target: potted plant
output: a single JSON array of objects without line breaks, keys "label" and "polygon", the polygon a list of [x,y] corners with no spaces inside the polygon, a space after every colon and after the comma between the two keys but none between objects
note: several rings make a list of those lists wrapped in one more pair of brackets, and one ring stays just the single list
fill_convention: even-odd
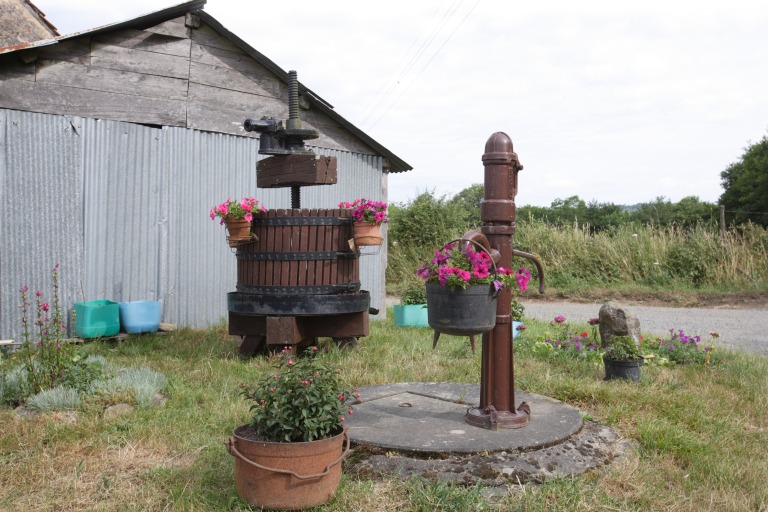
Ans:
[{"label": "potted plant", "polygon": [[[526,328],[525,324],[522,321],[525,309],[523,304],[514,299],[511,304],[510,314],[512,318],[512,327],[513,339],[516,339]],[[527,282],[530,278],[530,272],[526,269],[522,269],[523,271],[528,272],[527,278],[525,285],[527,288]]]},{"label": "potted plant", "polygon": [[399,305],[394,305],[394,317],[396,326],[428,326],[428,318],[426,292],[425,286],[420,284],[415,284],[408,287],[403,294]]},{"label": "potted plant", "polygon": [[218,218],[220,219],[220,224],[226,225],[229,235],[227,239],[230,247],[235,248],[238,244],[249,242],[254,238],[251,232],[251,223],[255,214],[267,211],[258,201],[252,197],[246,197],[239,200],[232,200],[231,198],[211,208],[209,215],[212,220]]},{"label": "potted plant", "polygon": [[339,370],[317,356],[314,346],[306,355],[297,358],[289,348],[274,356],[276,368],[253,386],[241,385],[241,394],[251,403],[252,421],[237,428],[227,444],[229,452],[236,458],[235,474],[238,494],[252,505],[272,509],[300,509],[319,505],[330,500],[339,486],[341,474],[341,461],[349,452],[350,445],[347,429],[342,427],[346,414],[352,414],[351,403],[360,397],[359,393],[344,388]]},{"label": "potted plant", "polygon": [[387,213],[387,203],[360,198],[355,200],[351,203],[347,202],[339,202],[339,208],[352,210],[352,216],[354,220],[354,240],[356,246],[375,245],[381,245],[383,240],[380,225],[389,221]]},{"label": "potted plant", "polygon": [[450,242],[435,252],[435,257],[417,270],[417,274],[426,281],[426,289],[429,325],[438,333],[472,336],[492,329],[496,321],[496,303],[499,292],[505,287],[515,285],[521,290],[526,290],[531,272],[523,268],[513,270],[495,266],[489,254],[478,244],[465,240]]},{"label": "potted plant", "polygon": [[603,359],[605,366],[605,380],[624,379],[635,381],[639,381],[640,377],[640,367],[643,363],[639,344],[630,336],[626,335],[610,335],[604,342],[605,353]]}]

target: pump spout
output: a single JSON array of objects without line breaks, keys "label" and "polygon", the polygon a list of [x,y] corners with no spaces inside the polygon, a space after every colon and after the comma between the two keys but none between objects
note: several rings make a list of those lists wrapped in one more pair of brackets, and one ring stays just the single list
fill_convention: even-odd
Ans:
[{"label": "pump spout", "polygon": [[538,274],[539,278],[539,293],[542,294],[544,293],[544,274],[542,266],[539,260],[532,254],[515,249],[511,249],[514,256],[518,256],[533,261],[537,269]]}]

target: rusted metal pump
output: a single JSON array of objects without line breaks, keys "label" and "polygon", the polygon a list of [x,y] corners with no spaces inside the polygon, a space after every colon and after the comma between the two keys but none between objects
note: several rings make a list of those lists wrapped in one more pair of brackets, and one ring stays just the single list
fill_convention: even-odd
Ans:
[{"label": "rusted metal pump", "polygon": [[[532,260],[537,267],[539,278],[539,292],[543,293],[543,270],[540,263],[533,255],[513,249],[513,238],[516,229],[515,218],[515,197],[517,193],[518,173],[523,167],[514,151],[511,139],[504,132],[496,132],[487,140],[482,160],[485,168],[484,185],[484,199],[481,205],[481,219],[484,223],[480,232],[470,231],[463,237],[483,246],[497,265],[511,269],[513,255]],[[496,322],[492,330],[482,335],[481,387],[479,407],[470,408],[465,415],[466,423],[493,430],[500,428],[518,428],[527,425],[531,411],[526,401],[515,407],[514,358],[511,309],[511,290],[504,288],[497,301]]]}]

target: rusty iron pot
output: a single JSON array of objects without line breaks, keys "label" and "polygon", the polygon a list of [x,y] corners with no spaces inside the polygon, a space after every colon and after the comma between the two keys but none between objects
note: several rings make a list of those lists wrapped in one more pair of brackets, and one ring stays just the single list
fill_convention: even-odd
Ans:
[{"label": "rusty iron pot", "polygon": [[235,457],[235,475],[238,494],[251,505],[264,508],[287,510],[299,510],[323,504],[331,500],[339,486],[341,475],[341,462],[350,452],[350,442],[347,429],[332,437],[308,442],[273,442],[249,439],[244,433],[251,428],[248,424],[236,428],[227,443],[228,452]]},{"label": "rusty iron pot", "polygon": [[460,336],[470,336],[487,332],[493,329],[496,322],[497,302],[498,294],[490,284],[468,286],[466,289],[456,288],[452,290],[448,287],[433,283],[426,283],[428,322],[430,327],[439,333]]}]

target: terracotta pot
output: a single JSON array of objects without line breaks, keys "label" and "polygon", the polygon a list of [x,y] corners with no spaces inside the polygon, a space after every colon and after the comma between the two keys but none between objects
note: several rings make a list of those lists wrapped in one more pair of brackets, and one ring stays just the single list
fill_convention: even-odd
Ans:
[{"label": "terracotta pot", "polygon": [[228,452],[236,458],[235,475],[238,494],[251,505],[268,509],[298,510],[323,504],[331,500],[341,482],[341,461],[348,455],[350,448],[349,436],[346,428],[336,436],[309,442],[271,442],[248,439],[243,433],[251,427],[243,425],[234,430],[233,437],[227,442]]},{"label": "terracotta pot", "polygon": [[357,246],[381,245],[383,241],[383,237],[381,232],[380,225],[368,222],[354,222],[354,239]]},{"label": "terracotta pot", "polygon": [[227,239],[230,247],[234,248],[241,243],[250,242],[252,238],[251,231],[251,223],[243,218],[236,219],[225,216],[224,221],[229,235]]}]

